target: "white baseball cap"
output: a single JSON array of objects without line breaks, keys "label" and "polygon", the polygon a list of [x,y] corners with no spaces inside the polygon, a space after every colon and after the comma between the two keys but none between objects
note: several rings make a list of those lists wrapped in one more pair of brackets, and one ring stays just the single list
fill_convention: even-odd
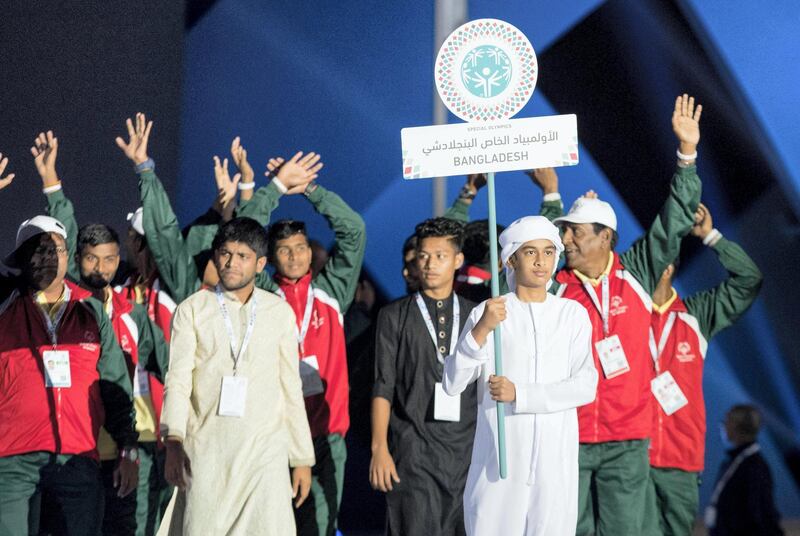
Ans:
[{"label": "white baseball cap", "polygon": [[144,236],[145,232],[143,226],[143,207],[139,207],[132,213],[128,213],[127,218],[131,226],[140,236]]},{"label": "white baseball cap", "polygon": [[39,215],[24,221],[20,226],[17,233],[15,247],[13,251],[6,256],[4,262],[7,266],[16,267],[16,260],[15,256],[18,249],[29,239],[37,235],[45,233],[55,233],[61,235],[66,241],[67,235],[65,226],[59,221],[52,217],[44,215]]},{"label": "white baseball cap", "polygon": [[579,197],[573,204],[567,214],[553,220],[554,225],[561,222],[580,223],[598,223],[617,231],[617,218],[613,209],[609,203],[596,198]]}]

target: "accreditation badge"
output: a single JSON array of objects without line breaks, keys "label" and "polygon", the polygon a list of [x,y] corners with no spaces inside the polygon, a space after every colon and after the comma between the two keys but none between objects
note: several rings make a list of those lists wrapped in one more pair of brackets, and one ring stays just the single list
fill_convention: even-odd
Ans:
[{"label": "accreditation badge", "polygon": [[244,417],[245,411],[247,389],[248,381],[246,377],[240,376],[224,376],[222,380],[222,385],[219,406],[218,415],[228,417]]},{"label": "accreditation badge", "polygon": [[655,397],[666,414],[671,415],[689,403],[688,400],[669,371],[667,371],[654,378],[651,382],[651,389]]},{"label": "accreditation badge", "polygon": [[45,374],[45,386],[49,388],[67,388],[71,387],[71,381],[70,360],[68,351],[59,351],[51,350],[43,352],[43,359]]},{"label": "accreditation badge", "polygon": [[452,396],[448,395],[444,390],[441,382],[437,382],[435,385],[434,408],[434,419],[439,421],[460,422],[460,394]]},{"label": "accreditation badge", "polygon": [[598,354],[606,379],[610,379],[621,375],[630,371],[630,367],[620,340],[618,335],[613,335],[595,343],[595,348]]}]

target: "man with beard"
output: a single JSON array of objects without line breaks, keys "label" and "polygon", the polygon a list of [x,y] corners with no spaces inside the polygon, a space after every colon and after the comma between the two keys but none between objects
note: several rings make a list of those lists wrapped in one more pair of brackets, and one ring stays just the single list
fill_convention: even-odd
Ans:
[{"label": "man with beard", "polygon": [[[97,440],[100,427],[103,423],[120,451],[120,461],[114,476],[121,497],[133,491],[137,486],[136,443],[130,380],[124,358],[102,306],[88,291],[64,280],[67,268],[66,230],[60,222],[47,216],[38,216],[24,222],[18,230],[15,249],[6,257],[5,264],[20,270],[21,276],[13,281],[6,279],[1,283],[0,308],[0,358],[4,371],[0,378],[0,491],[0,535],[37,533],[39,514],[36,499],[39,493],[50,493],[61,509],[68,534],[93,534],[99,532],[103,489],[97,459]],[[53,137],[49,144],[53,152],[58,146]]]},{"label": "man with beard", "polygon": [[[157,445],[157,424],[161,409],[160,400],[155,405],[152,394],[154,382],[162,382],[168,361],[167,347],[162,331],[149,319],[145,308],[128,300],[122,292],[110,287],[120,265],[120,242],[115,230],[101,224],[89,224],[80,229],[75,240],[77,228],[72,202],[64,194],[60,180],[48,174],[48,165],[41,169],[44,187],[47,192],[48,212],[65,226],[68,237],[66,241],[70,263],[69,275],[101,302],[111,321],[112,328],[125,356],[132,383],[136,416],[136,429],[139,434],[137,454],[140,467],[140,477],[137,492],[123,497],[119,496],[114,476],[118,455],[116,447],[105,429],[101,429],[98,443],[105,494],[105,514],[103,518],[103,533],[116,535],[153,534],[157,528],[162,510],[169,501],[170,489],[163,477],[164,448]],[[41,134],[34,149],[47,146],[47,135]]]},{"label": "man with beard", "polygon": [[[221,226],[213,242],[214,262],[221,281],[212,289],[201,289],[178,306],[174,318],[161,431],[167,445],[166,477],[179,489],[171,519],[165,519],[170,534],[195,535],[220,534],[252,534],[281,536],[296,533],[291,498],[299,508],[309,493],[314,452],[303,400],[294,314],[291,307],[279,297],[255,287],[255,276],[266,267],[267,233],[254,219],[236,218]],[[290,483],[288,467],[292,467]]]}]

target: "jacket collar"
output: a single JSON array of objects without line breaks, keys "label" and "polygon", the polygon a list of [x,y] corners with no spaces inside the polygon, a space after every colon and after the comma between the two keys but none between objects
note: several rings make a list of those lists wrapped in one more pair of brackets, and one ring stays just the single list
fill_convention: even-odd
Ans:
[{"label": "jacket collar", "polygon": [[310,271],[296,282],[292,282],[288,279],[281,275],[277,273],[274,275],[274,279],[279,286],[283,289],[290,288],[294,286],[298,286],[302,288],[310,286],[312,275]]}]

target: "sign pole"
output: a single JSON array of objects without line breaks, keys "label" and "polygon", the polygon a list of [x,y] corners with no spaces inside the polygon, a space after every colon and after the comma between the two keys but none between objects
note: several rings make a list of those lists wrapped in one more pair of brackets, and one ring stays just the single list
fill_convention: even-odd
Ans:
[{"label": "sign pole", "polygon": [[[494,172],[488,172],[487,177],[487,184],[489,215],[488,221],[490,244],[491,282],[491,294],[493,298],[499,296],[499,273],[497,269],[498,263],[497,245],[498,243],[497,234]],[[503,402],[497,401],[497,408],[498,461],[500,478],[505,479],[507,475],[507,468],[504,419],[505,415],[505,406]],[[493,334],[495,362],[495,375],[503,376],[502,357],[501,328],[499,324],[495,329]]]}]

